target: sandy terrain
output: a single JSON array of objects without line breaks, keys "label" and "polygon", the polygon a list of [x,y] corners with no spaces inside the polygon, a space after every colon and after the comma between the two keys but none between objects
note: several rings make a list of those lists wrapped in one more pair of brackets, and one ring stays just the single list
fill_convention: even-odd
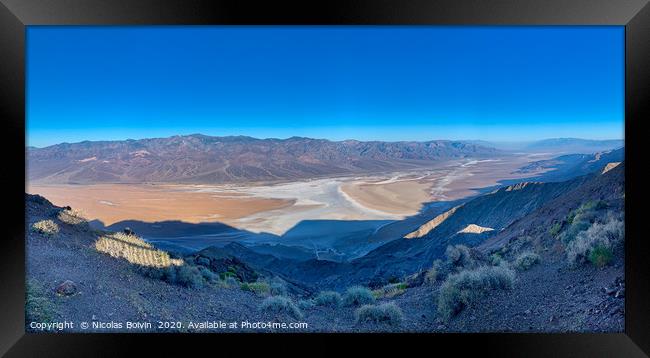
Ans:
[{"label": "sandy terrain", "polygon": [[510,158],[503,160],[499,159],[475,161],[471,160],[455,162],[443,167],[433,170],[414,173],[397,173],[392,177],[380,181],[376,177],[347,182],[341,186],[341,190],[353,200],[368,208],[388,213],[406,216],[416,214],[425,202],[455,200],[476,194],[478,189],[496,185],[500,180],[525,178],[542,172],[519,174],[511,174],[518,168],[531,160],[527,156]]},{"label": "sandy terrain", "polygon": [[192,223],[207,222],[220,222],[242,229],[258,233],[267,232],[282,235],[304,221],[323,220],[376,220],[379,225],[386,220],[398,220],[417,213],[424,203],[435,201],[448,201],[476,194],[478,189],[494,185],[500,180],[527,177],[537,173],[515,175],[510,173],[533,159],[525,156],[490,160],[465,160],[445,163],[436,168],[361,177],[328,178],[269,185],[232,185],[143,184],[139,185],[119,184],[75,185],[29,185],[28,192],[43,195],[57,205],[63,206],[68,205],[79,209],[90,219],[98,219],[107,225],[124,220],[138,220],[147,222],[178,220]]},{"label": "sandy terrain", "polygon": [[90,219],[100,219],[106,226],[123,220],[139,220],[149,222],[169,220],[179,220],[192,223],[220,221],[226,223],[233,222],[240,218],[260,212],[293,206],[294,201],[290,199],[261,198],[244,196],[228,196],[196,191],[190,191],[186,188],[169,185],[137,185],[115,184],[98,184],[96,185],[31,185],[27,188],[29,193],[42,195],[55,204],[61,206],[70,206],[80,210]]}]

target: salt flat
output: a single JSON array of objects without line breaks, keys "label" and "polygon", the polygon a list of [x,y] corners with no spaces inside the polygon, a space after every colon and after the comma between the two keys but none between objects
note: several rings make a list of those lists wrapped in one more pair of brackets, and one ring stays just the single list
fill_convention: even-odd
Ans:
[{"label": "salt flat", "polygon": [[177,220],[191,223],[208,222],[219,222],[256,233],[265,232],[281,235],[305,220],[376,220],[378,224],[390,220],[398,220],[418,213],[424,203],[460,199],[477,193],[476,189],[483,188],[497,184],[499,180],[520,178],[537,174],[531,173],[515,175],[511,173],[532,159],[528,155],[486,160],[466,159],[442,163],[434,168],[352,177],[338,177],[269,184],[233,184],[211,185],[167,184],[28,185],[28,192],[43,195],[57,205],[69,205],[79,209],[90,219],[97,219],[107,225],[124,220],[137,220],[147,222]]}]

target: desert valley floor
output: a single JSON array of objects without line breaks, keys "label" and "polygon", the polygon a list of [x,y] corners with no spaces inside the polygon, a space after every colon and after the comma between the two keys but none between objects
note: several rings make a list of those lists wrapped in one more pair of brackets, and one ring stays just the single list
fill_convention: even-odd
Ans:
[{"label": "desert valley floor", "polygon": [[32,194],[39,194],[49,199],[56,205],[73,207],[82,211],[90,220],[98,220],[107,226],[126,220],[136,220],[144,222],[156,222],[174,220],[190,223],[220,222],[242,230],[254,232],[265,232],[282,235],[303,220],[398,220],[418,213],[424,203],[455,200],[477,194],[480,189],[497,185],[501,180],[526,178],[542,172],[515,174],[516,169],[531,161],[547,159],[544,154],[528,154],[499,159],[475,160],[469,159],[447,162],[431,168],[364,176],[334,177],[291,182],[207,185],[158,183],[136,184],[97,184],[87,185],[30,183],[27,191]]}]

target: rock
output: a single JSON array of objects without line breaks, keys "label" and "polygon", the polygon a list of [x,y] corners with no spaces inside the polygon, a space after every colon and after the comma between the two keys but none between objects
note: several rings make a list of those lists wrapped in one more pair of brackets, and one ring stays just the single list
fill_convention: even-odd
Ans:
[{"label": "rock", "polygon": [[127,235],[135,235],[134,231],[128,227],[126,227],[123,229],[123,233]]},{"label": "rock", "polygon": [[71,211],[72,210],[71,206],[67,206],[63,207],[64,210]]},{"label": "rock", "polygon": [[604,290],[607,295],[614,295],[616,293],[616,289],[612,288],[605,288]]},{"label": "rock", "polygon": [[77,292],[77,288],[75,283],[74,282],[70,280],[66,280],[58,286],[56,288],[56,293],[60,295],[69,296],[74,294]]},{"label": "rock", "polygon": [[618,290],[615,295],[614,297],[617,298],[624,298],[625,296],[625,290],[624,288],[619,290]]}]

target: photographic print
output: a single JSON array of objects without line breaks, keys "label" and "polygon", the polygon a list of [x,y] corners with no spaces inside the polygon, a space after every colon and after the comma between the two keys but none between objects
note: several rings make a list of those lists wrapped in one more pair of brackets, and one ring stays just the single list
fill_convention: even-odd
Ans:
[{"label": "photographic print", "polygon": [[193,333],[322,332],[623,332],[625,319],[624,241],[625,237],[624,26],[28,26],[26,34],[26,266],[25,329],[29,332],[188,332]]}]

